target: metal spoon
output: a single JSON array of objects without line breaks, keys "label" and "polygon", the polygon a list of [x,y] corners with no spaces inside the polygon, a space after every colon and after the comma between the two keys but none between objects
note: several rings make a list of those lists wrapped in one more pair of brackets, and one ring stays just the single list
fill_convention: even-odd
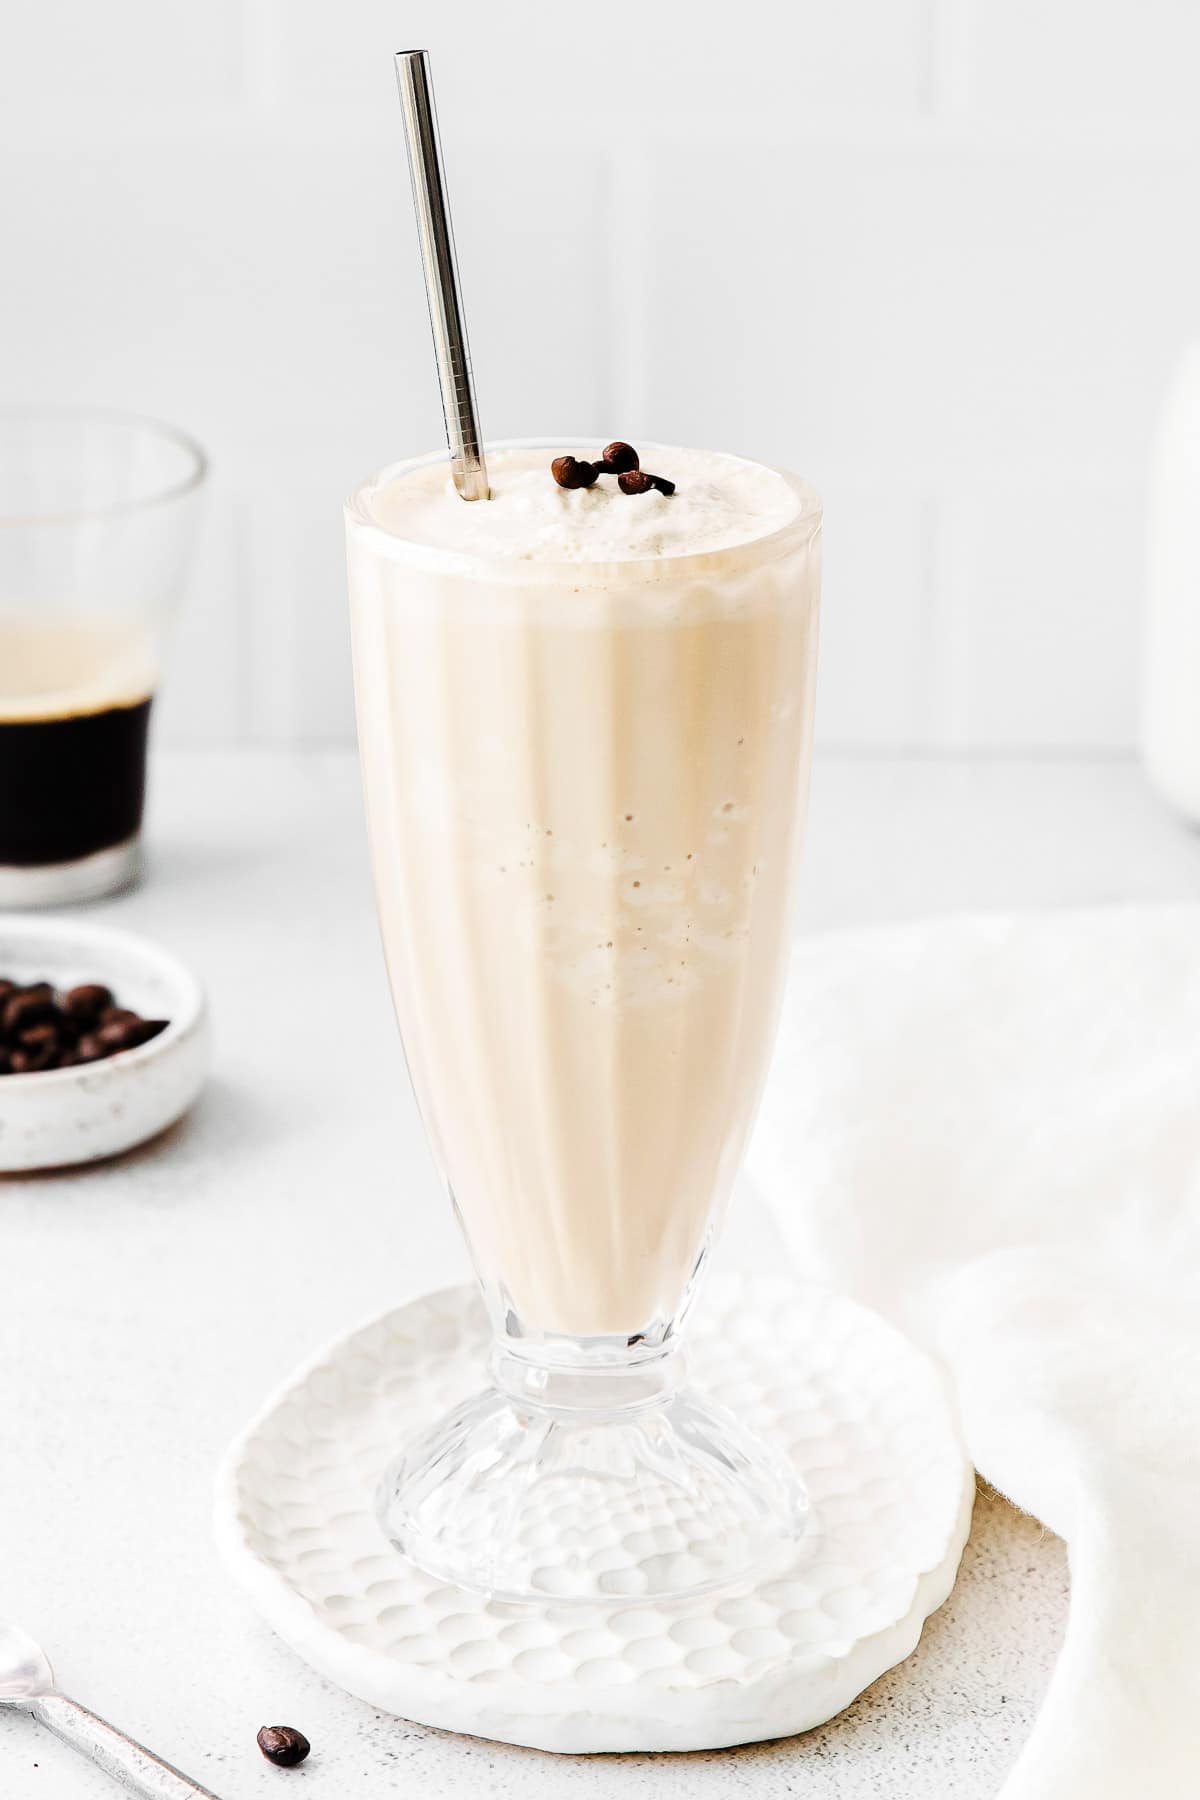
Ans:
[{"label": "metal spoon", "polygon": [[28,1712],[70,1746],[85,1755],[126,1788],[148,1800],[218,1800],[209,1790],[195,1783],[123,1733],[56,1689],[52,1668],[43,1651],[29,1637],[15,1627],[0,1622],[0,1706]]}]

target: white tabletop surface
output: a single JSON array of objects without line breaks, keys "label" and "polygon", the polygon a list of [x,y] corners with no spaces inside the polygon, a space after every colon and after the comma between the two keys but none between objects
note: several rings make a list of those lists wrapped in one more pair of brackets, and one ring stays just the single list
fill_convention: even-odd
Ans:
[{"label": "white tabletop surface", "polygon": [[[430,1169],[405,1082],[378,951],[353,758],[256,753],[162,753],[155,764],[149,877],[138,891],[89,910],[90,916],[147,932],[180,952],[208,982],[218,1035],[217,1071],[192,1116],[152,1147],[89,1172],[0,1180],[0,1610],[45,1643],[65,1688],[230,1800],[294,1792],[316,1800],[417,1793],[430,1798],[709,1796],[992,1796],[1027,1732],[1061,1633],[1067,1584],[1061,1547],[994,1497],[982,1497],[958,1588],[912,1658],[826,1729],[782,1744],[680,1758],[560,1759],[445,1735],[386,1717],[330,1688],[270,1636],[219,1568],[208,1531],[213,1469],[227,1441],[289,1370],[316,1346],[408,1293],[466,1275],[464,1255]],[[1200,891],[1200,840],[1158,809],[1133,765],[1117,761],[894,761],[825,757],[817,766],[800,924],[807,931],[939,911],[1195,897]],[[111,1784],[23,1717],[0,1717],[0,1793],[4,1800],[69,1800],[112,1793]],[[720,1255],[728,1267],[760,1265],[775,1249],[769,1222],[748,1201],[735,1215]],[[295,1724],[315,1745],[301,1770],[275,1771],[253,1743],[261,1723]]]}]

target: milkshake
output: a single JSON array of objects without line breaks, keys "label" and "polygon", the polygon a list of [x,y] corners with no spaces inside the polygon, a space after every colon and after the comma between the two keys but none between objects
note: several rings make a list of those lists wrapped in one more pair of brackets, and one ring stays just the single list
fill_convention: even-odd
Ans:
[{"label": "milkshake", "polygon": [[665,1361],[736,1173],[765,1073],[779,998],[808,773],[817,642],[820,506],[795,478],[728,455],[643,446],[643,462],[675,490],[624,493],[613,478],[567,489],[549,473],[557,445],[490,450],[491,500],[466,505],[452,489],[444,459],[389,469],[354,495],[347,512],[357,709],[368,822],[385,953],[412,1080],[434,1153],[464,1228],[497,1332],[499,1385],[529,1405],[549,1390],[587,1410],[579,1372],[605,1372],[609,1399],[626,1374],[644,1399],[655,1358]]}]

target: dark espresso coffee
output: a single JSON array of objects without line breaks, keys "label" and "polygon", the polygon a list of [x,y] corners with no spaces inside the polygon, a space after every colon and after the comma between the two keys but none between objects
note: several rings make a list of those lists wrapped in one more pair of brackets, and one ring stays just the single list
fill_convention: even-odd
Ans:
[{"label": "dark espresso coffee", "polygon": [[148,697],[126,704],[114,704],[97,710],[43,717],[27,716],[5,719],[0,704],[0,866],[35,866],[73,861],[132,839],[140,827],[144,797],[147,736],[151,701]]}]

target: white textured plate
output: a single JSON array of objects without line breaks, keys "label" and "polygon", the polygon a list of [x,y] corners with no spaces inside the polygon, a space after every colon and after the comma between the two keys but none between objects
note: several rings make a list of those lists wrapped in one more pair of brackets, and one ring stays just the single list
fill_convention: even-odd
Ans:
[{"label": "white textured plate", "polygon": [[374,1517],[374,1488],[384,1465],[410,1433],[482,1384],[488,1327],[474,1288],[453,1288],[412,1301],[339,1341],[286,1384],[229,1452],[218,1480],[215,1532],[227,1564],[273,1629],[324,1676],[376,1706],[433,1726],[561,1752],[700,1749],[788,1735],[825,1722],[915,1647],[924,1621],[951,1590],[969,1525],[975,1485],[942,1380],[933,1364],[881,1318],[842,1297],[781,1281],[727,1279],[706,1284],[688,1344],[693,1378],[749,1425],[786,1446],[810,1487],[818,1524],[785,1567],[735,1593],[655,1606],[639,1602],[504,1604],[442,1584],[412,1568],[385,1540]]},{"label": "white textured plate", "polygon": [[68,1069],[0,1077],[0,1172],[14,1172],[86,1163],[124,1151],[157,1134],[180,1117],[197,1096],[208,1066],[209,1038],[205,1000],[199,983],[179,961],[155,944],[138,936],[45,916],[0,918],[0,975],[26,981],[44,978],[60,989],[89,981],[109,985],[118,1001],[149,1017],[169,1019],[168,1029],[144,1045],[99,1062]]}]

